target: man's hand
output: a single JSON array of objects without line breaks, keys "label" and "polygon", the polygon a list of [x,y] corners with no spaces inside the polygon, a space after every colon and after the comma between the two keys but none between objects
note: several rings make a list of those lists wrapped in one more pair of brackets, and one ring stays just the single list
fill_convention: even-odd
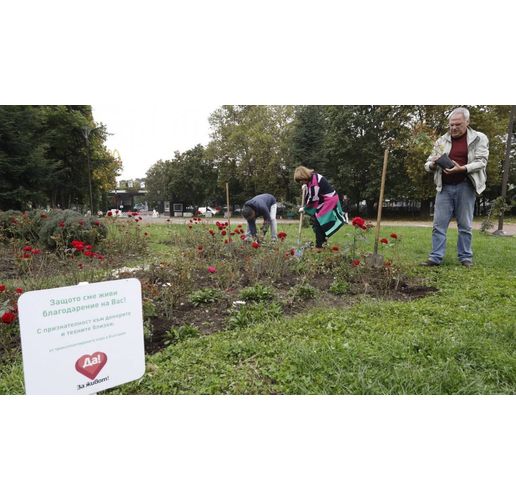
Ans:
[{"label": "man's hand", "polygon": [[467,172],[467,171],[466,167],[462,166],[461,166],[456,162],[452,160],[454,167],[450,169],[443,169],[443,173],[447,175],[455,173],[462,173]]},{"label": "man's hand", "polygon": [[431,171],[435,171],[438,167],[435,163],[435,161],[441,156],[436,155],[429,157],[429,161],[431,162],[431,166],[430,164],[429,168]]}]

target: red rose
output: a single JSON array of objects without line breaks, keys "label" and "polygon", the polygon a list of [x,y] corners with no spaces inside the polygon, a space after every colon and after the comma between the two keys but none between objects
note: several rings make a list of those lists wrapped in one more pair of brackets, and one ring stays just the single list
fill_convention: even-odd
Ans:
[{"label": "red rose", "polygon": [[0,292],[4,292],[6,290],[6,286],[4,284],[0,284]]},{"label": "red rose", "polygon": [[331,247],[332,251],[337,252],[339,251],[339,247],[336,245],[335,245]]},{"label": "red rose", "polygon": [[382,238],[381,240],[380,238],[380,242],[383,244],[388,244],[388,240],[386,238]]},{"label": "red rose", "polygon": [[94,220],[94,224],[97,226],[100,226],[100,221],[96,220],[95,222]]},{"label": "red rose", "polygon": [[352,266],[355,267],[359,266],[360,264],[360,260],[358,259],[354,259],[352,262]]},{"label": "red rose", "polygon": [[201,245],[200,244],[197,248],[198,251],[202,251],[203,250],[203,246]]},{"label": "red rose", "polygon": [[399,236],[395,233],[391,233],[390,236],[392,239],[397,239],[398,237]]},{"label": "red rose", "polygon": [[110,211],[109,211],[105,214],[109,217],[113,216],[112,215],[112,212]]},{"label": "red rose", "polygon": [[209,233],[213,236],[215,234],[213,230],[211,229],[210,228]]},{"label": "red rose", "polygon": [[16,287],[15,292],[19,294],[23,293],[23,289],[21,288],[17,288]]},{"label": "red rose", "polygon": [[218,272],[217,271],[215,267],[213,266],[209,266],[208,268],[208,272],[213,274],[214,273]]},{"label": "red rose", "polygon": [[221,233],[222,236],[226,236],[227,232],[226,230],[222,230]]},{"label": "red rose", "polygon": [[291,248],[290,253],[290,255],[294,256],[295,254],[295,249],[293,248]]},{"label": "red rose", "polygon": [[252,247],[256,249],[258,249],[260,246],[261,245],[257,242],[255,240],[252,244]]},{"label": "red rose", "polygon": [[62,228],[62,227],[66,226],[65,225],[64,221],[60,221],[58,224],[58,226]]},{"label": "red rose", "polygon": [[2,323],[7,324],[8,324],[12,323],[15,319],[15,314],[9,311],[6,311],[1,317],[1,319]]},{"label": "red rose", "polygon": [[284,232],[280,232],[278,233],[278,237],[280,240],[284,240],[286,238],[287,234]]},{"label": "red rose", "polygon": [[245,240],[246,238],[244,234],[241,234],[240,237],[241,240]]},{"label": "red rose", "polygon": [[23,251],[26,252],[30,252],[32,249],[32,247],[30,246],[25,246],[24,248],[23,246]]},{"label": "red rose", "polygon": [[33,253],[31,254],[38,255],[36,254],[41,254],[41,250],[36,248],[33,248],[31,252]]}]

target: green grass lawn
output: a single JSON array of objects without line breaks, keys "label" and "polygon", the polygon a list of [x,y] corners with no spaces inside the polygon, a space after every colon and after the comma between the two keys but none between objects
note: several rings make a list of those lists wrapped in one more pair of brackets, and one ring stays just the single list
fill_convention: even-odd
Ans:
[{"label": "green grass lawn", "polygon": [[[465,270],[456,260],[457,230],[450,228],[447,257],[440,268],[418,268],[416,264],[425,259],[430,248],[431,228],[385,227],[381,232],[387,236],[393,231],[401,236],[400,257],[410,273],[426,279],[426,284],[437,287],[440,291],[424,298],[406,302],[381,301],[365,298],[345,309],[310,310],[297,316],[260,324],[250,328],[221,332],[207,337],[187,339],[147,358],[147,372],[142,379],[108,391],[116,394],[516,394],[516,303],[515,299],[516,239],[488,236],[475,231],[473,240],[475,268]],[[23,393],[21,358],[17,358],[0,366],[0,394]],[[152,238],[151,250],[165,260],[171,249],[163,243],[172,231],[186,229],[153,225],[148,228]],[[353,228],[346,227],[331,239],[331,244],[344,244]],[[283,226],[292,244],[296,241],[296,226]],[[314,239],[309,229],[304,229],[303,241]],[[387,257],[393,249],[384,249]]]}]

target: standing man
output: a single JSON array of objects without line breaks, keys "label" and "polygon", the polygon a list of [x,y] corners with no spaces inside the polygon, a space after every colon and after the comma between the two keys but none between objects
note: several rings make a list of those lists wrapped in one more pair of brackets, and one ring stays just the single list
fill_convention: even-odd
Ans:
[{"label": "standing man", "polygon": [[267,193],[260,194],[245,202],[241,213],[247,222],[247,239],[258,239],[256,227],[256,218],[262,216],[264,219],[264,224],[262,228],[262,234],[264,238],[269,225],[271,226],[271,240],[274,241],[277,239],[277,222],[276,220],[277,204],[275,197]]},{"label": "standing man", "polygon": [[[427,172],[433,172],[437,192],[435,203],[432,239],[432,250],[427,261],[421,265],[428,266],[437,266],[441,264],[445,254],[447,229],[452,216],[456,217],[458,228],[458,241],[457,245],[458,259],[462,265],[469,268],[473,265],[472,240],[472,225],[476,195],[480,195],[486,188],[486,169],[489,153],[488,139],[486,135],[469,127],[469,120],[470,114],[467,108],[460,107],[453,110],[449,116],[449,132],[439,138],[434,145],[433,150],[424,167]],[[440,166],[442,155],[448,155],[450,162],[445,166]]]}]

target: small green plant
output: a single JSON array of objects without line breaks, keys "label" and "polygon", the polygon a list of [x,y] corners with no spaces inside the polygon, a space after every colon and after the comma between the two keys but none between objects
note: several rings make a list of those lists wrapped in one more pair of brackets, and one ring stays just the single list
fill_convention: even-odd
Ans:
[{"label": "small green plant", "polygon": [[301,283],[292,288],[289,293],[293,300],[306,300],[313,299],[316,295],[316,289],[312,286],[307,283]]},{"label": "small green plant", "polygon": [[500,196],[494,200],[489,210],[487,217],[482,220],[480,230],[482,233],[486,233],[495,226],[494,220],[499,218],[501,214],[507,212],[511,207],[504,198]]},{"label": "small green plant", "polygon": [[251,325],[257,324],[272,319],[279,319],[283,314],[281,306],[277,303],[267,304],[263,302],[245,304],[244,306],[232,311],[228,323],[229,329],[245,328]]},{"label": "small green plant", "polygon": [[144,318],[156,317],[157,315],[157,310],[155,305],[153,301],[148,299],[144,299],[142,305]]},{"label": "small green plant", "polygon": [[152,324],[150,320],[145,320],[147,321],[144,321],[143,329],[144,333],[144,340],[147,342],[151,342],[153,337],[153,329]]},{"label": "small green plant", "polygon": [[256,284],[255,286],[249,287],[242,290],[240,294],[240,298],[245,301],[263,302],[273,300],[274,294],[271,288],[260,284]]},{"label": "small green plant", "polygon": [[204,288],[191,293],[189,297],[191,302],[197,306],[204,304],[214,303],[222,298],[222,294],[219,290],[211,288]]},{"label": "small green plant", "polygon": [[350,287],[348,282],[339,280],[334,280],[334,281],[329,288],[330,292],[336,295],[343,295],[347,293],[349,291]]},{"label": "small green plant", "polygon": [[191,338],[199,337],[201,334],[200,329],[193,325],[187,324],[177,327],[173,327],[164,334],[164,344],[167,345],[173,344],[182,341],[186,339]]}]

